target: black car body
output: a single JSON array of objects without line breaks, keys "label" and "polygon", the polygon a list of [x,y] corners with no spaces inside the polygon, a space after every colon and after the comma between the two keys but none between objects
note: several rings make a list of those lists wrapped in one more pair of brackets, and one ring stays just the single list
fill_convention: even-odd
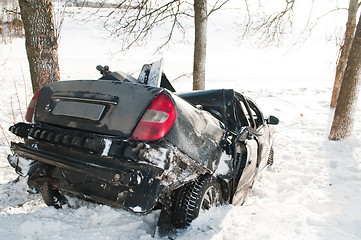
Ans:
[{"label": "black car body", "polygon": [[[233,203],[243,201],[256,176],[267,164],[272,162],[273,125],[279,122],[275,117],[264,118],[262,113],[252,100],[231,89],[206,90],[180,94],[175,94],[173,88],[162,72],[159,62],[144,66],[140,77],[136,79],[121,73],[117,74],[101,68],[103,76],[100,80],[85,80],[57,82],[48,84],[37,93],[30,104],[26,117],[29,123],[17,123],[9,129],[25,141],[11,144],[12,155],[7,159],[20,175],[29,176],[28,185],[35,192],[41,191],[45,202],[56,207],[61,207],[64,199],[62,193],[66,193],[116,207],[121,207],[137,213],[147,213],[153,209],[160,208],[171,217],[172,224],[177,227],[186,227],[198,214],[200,209],[206,209],[212,205],[224,202]],[[193,198],[197,198],[197,204],[191,212],[187,212]]]}]

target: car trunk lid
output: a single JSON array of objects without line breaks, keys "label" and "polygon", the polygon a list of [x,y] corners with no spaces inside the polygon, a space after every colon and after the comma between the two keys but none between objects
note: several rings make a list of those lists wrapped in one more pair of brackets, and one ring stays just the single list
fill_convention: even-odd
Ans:
[{"label": "car trunk lid", "polygon": [[79,80],[77,81],[68,81],[56,82],[48,84],[41,90],[35,112],[35,121],[37,122],[50,124],[62,127],[70,128],[104,134],[116,136],[123,138],[129,138],[133,130],[147,108],[152,101],[159,93],[162,89],[143,85],[125,82],[102,80]]}]

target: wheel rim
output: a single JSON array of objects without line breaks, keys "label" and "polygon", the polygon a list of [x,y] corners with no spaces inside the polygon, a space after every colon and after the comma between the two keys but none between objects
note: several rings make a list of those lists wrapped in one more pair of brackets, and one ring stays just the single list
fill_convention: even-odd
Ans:
[{"label": "wheel rim", "polygon": [[205,193],[202,200],[201,205],[200,207],[202,211],[209,210],[211,207],[220,205],[220,194],[217,188],[213,186],[210,186],[205,192]]}]

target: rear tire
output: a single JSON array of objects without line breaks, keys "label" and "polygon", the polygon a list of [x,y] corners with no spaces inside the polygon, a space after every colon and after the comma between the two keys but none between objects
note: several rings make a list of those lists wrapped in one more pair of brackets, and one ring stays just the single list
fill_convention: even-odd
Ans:
[{"label": "rear tire", "polygon": [[272,146],[269,153],[269,155],[268,159],[267,164],[271,166],[272,164],[273,166],[274,160],[274,151]]},{"label": "rear tire", "polygon": [[61,207],[67,203],[66,199],[58,190],[53,188],[53,187],[50,183],[46,182],[45,182],[42,187],[41,193],[42,195],[42,197],[47,206],[53,206],[57,209],[63,208]]},{"label": "rear tire", "polygon": [[191,222],[203,211],[208,210],[212,207],[221,205],[223,203],[222,192],[221,187],[217,179],[209,175],[203,175],[193,182],[190,183],[179,189],[175,199],[171,218],[173,225],[177,228],[184,228],[190,225]]}]

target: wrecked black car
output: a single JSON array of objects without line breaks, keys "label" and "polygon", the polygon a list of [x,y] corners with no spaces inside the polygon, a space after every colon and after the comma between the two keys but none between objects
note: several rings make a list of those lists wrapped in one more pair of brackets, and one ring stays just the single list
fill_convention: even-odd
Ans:
[{"label": "wrecked black car", "polygon": [[32,192],[40,192],[46,204],[60,209],[66,202],[65,194],[87,199],[111,206],[124,208],[137,213],[147,213],[154,209],[161,209],[161,218],[168,219],[175,228],[185,228],[202,211],[223,203],[242,204],[257,175],[268,164],[273,164],[273,125],[278,124],[278,119],[272,116],[265,118],[255,103],[244,95],[231,89],[219,89],[177,94],[162,70],[162,61],[150,64],[144,65],[138,79],[121,72],[111,72],[108,67],[97,66],[103,76],[98,80],[81,80],[49,83],[36,93],[29,105],[26,117],[27,123],[18,123],[10,127],[10,131],[24,140],[10,143],[12,154],[8,158],[9,162],[21,176],[28,176],[28,185]]}]

